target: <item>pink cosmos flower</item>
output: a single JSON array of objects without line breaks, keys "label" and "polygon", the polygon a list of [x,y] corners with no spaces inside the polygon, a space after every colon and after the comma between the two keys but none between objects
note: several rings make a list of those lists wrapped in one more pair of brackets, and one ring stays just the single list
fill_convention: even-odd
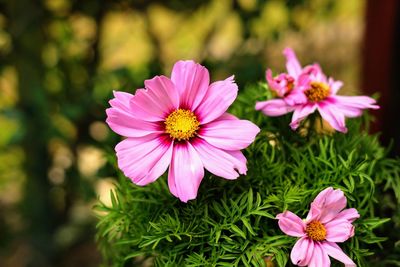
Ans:
[{"label": "pink cosmos flower", "polygon": [[299,86],[304,87],[303,92],[307,100],[306,102],[295,106],[291,124],[290,125],[293,130],[297,129],[301,121],[302,121],[310,114],[317,110],[323,119],[327,121],[334,129],[340,132],[346,133],[347,129],[345,125],[345,117],[356,117],[361,116],[363,109],[378,109],[379,107],[374,99],[366,96],[340,96],[336,94],[343,84],[341,81],[335,81],[331,78],[327,78],[319,67],[315,67],[316,70],[307,75],[303,74],[299,79]]},{"label": "pink cosmos flower", "polygon": [[[287,48],[283,51],[287,59],[287,65],[288,75],[294,79],[291,85],[293,93],[287,92],[283,96],[283,98],[274,99],[266,101],[257,102],[256,109],[261,110],[268,116],[279,116],[293,111],[292,121],[290,125],[293,130],[297,129],[302,121],[309,115],[317,110],[323,119],[327,121],[335,130],[345,133],[347,129],[345,125],[345,117],[356,117],[361,116],[362,110],[367,108],[378,109],[379,107],[374,99],[366,96],[341,96],[337,95],[338,90],[342,87],[343,83],[326,77],[318,64],[310,65],[302,68],[293,50]],[[274,85],[268,76],[267,70],[267,80],[273,90],[277,91],[278,81],[276,81]],[[280,83],[282,86],[286,83]]]},{"label": "pink cosmos flower", "polygon": [[267,116],[278,116],[294,111],[294,105],[304,103],[306,102],[306,98],[301,88],[298,83],[299,77],[303,74],[307,74],[314,70],[313,66],[306,66],[303,70],[293,50],[289,48],[285,48],[283,53],[286,58],[286,65],[287,73],[282,73],[273,78],[271,69],[267,69],[266,74],[266,79],[270,89],[274,92],[277,98],[271,100],[258,102],[256,104],[256,110],[262,110]]},{"label": "pink cosmos flower", "polygon": [[291,252],[291,257],[292,263],[300,266],[321,267],[331,266],[329,256],[343,262],[347,267],[356,266],[354,262],[346,255],[336,243],[345,241],[354,235],[354,227],[351,223],[359,217],[359,214],[355,208],[345,209],[347,200],[343,193],[340,189],[335,190],[331,187],[329,187],[318,194],[318,195],[311,204],[311,208],[305,220],[300,219],[297,215],[289,211],[282,212],[276,216],[280,229],[287,235],[300,238],[294,246]]},{"label": "pink cosmos flower", "polygon": [[246,159],[240,150],[245,148],[254,141],[255,137],[260,130],[255,124],[246,120],[241,120],[225,112],[237,96],[238,88],[232,76],[222,81],[218,81],[210,84],[208,69],[192,61],[178,61],[173,68],[171,78],[163,76],[157,76],[144,82],[146,89],[138,89],[134,95],[122,92],[114,92],[115,97],[110,102],[111,108],[107,109],[107,123],[113,131],[128,138],[117,144],[116,149],[119,169],[136,184],[142,186],[154,182],[169,168],[168,177],[168,183],[171,193],[184,202],[196,198],[199,186],[204,176],[204,168],[216,175],[228,179],[236,179],[241,174],[247,174]]}]

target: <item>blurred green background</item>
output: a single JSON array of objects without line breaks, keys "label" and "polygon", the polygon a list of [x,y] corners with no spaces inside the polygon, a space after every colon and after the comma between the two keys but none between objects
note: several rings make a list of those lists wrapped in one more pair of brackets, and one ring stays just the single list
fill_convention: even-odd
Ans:
[{"label": "blurred green background", "polygon": [[113,90],[132,91],[143,86],[143,81],[161,73],[169,74],[173,63],[180,59],[193,59],[206,65],[210,70],[212,80],[218,80],[234,74],[241,90],[246,84],[263,81],[266,67],[279,71],[284,70],[284,59],[280,51],[288,45],[295,49],[304,64],[319,61],[327,73],[345,82],[344,93],[356,93],[360,87],[361,48],[365,22],[365,0],[290,0],[286,1],[274,0],[147,1],[47,0],[40,1],[24,0],[0,1],[0,266],[8,267],[31,266],[98,266],[101,261],[94,239],[96,218],[92,208],[98,198],[107,204],[115,175],[105,156],[120,139],[104,123],[106,109]]}]

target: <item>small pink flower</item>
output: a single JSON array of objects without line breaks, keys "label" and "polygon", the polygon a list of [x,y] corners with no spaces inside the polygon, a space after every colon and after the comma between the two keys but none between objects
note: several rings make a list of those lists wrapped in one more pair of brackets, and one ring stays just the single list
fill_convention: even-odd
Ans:
[{"label": "small pink flower", "polygon": [[269,68],[266,72],[266,79],[268,83],[270,89],[275,92],[278,97],[283,98],[287,97],[292,91],[294,87],[295,79],[291,76],[289,74],[283,73],[279,74],[278,76],[273,78],[272,76],[272,72]]},{"label": "small pink flower", "polygon": [[272,116],[279,116],[293,111],[292,121],[290,125],[293,130],[297,129],[302,121],[309,115],[317,110],[323,119],[327,121],[335,130],[346,133],[345,117],[356,117],[361,116],[362,110],[367,108],[378,109],[375,99],[365,96],[340,96],[336,94],[343,84],[341,81],[335,81],[331,78],[327,78],[318,64],[310,65],[302,68],[293,50],[287,47],[284,51],[287,60],[286,67],[289,74],[281,74],[273,80],[270,70],[267,70],[267,80],[270,87],[280,98],[259,102],[256,103],[256,110],[262,110],[265,115]]},{"label": "small pink flower", "polygon": [[331,266],[329,256],[343,262],[347,267],[356,266],[354,262],[346,255],[336,243],[345,241],[354,235],[354,227],[351,223],[360,216],[355,208],[344,209],[347,203],[344,193],[340,189],[335,190],[331,187],[329,187],[318,194],[318,195],[311,204],[311,208],[305,220],[300,219],[297,215],[289,211],[277,215],[278,223],[281,230],[289,236],[300,237],[294,246],[291,252],[291,257],[292,263],[300,266],[321,267]]},{"label": "small pink flower", "polygon": [[168,177],[168,183],[171,193],[184,202],[196,198],[199,186],[204,176],[204,168],[216,175],[228,179],[236,179],[241,174],[247,174],[246,159],[240,150],[245,148],[254,141],[255,137],[260,130],[255,124],[246,120],[241,120],[225,112],[237,96],[238,88],[234,81],[232,76],[222,81],[218,81],[210,84],[208,69],[192,61],[178,61],[173,67],[171,79],[161,75],[145,81],[145,89],[138,89],[134,95],[122,92],[114,92],[115,97],[110,102],[111,108],[107,109],[107,123],[113,131],[128,138],[117,144],[116,149],[119,169],[136,184],[142,186],[154,182],[169,168]]},{"label": "small pink flower", "polygon": [[[283,53],[286,58],[286,65],[287,73],[281,73],[276,77],[272,79],[272,71],[269,69],[267,69],[266,74],[266,79],[271,90],[272,90],[276,93],[278,97],[286,99],[290,95],[302,89],[299,83],[300,79],[299,78],[303,75],[308,75],[314,72],[318,66],[317,64],[307,66],[302,68],[294,52],[291,48],[285,48]],[[305,101],[304,96],[301,100]]]},{"label": "small pink flower", "polygon": [[298,79],[302,74],[307,73],[311,70],[311,66],[306,66],[303,70],[293,50],[287,47],[283,52],[287,61],[286,65],[287,73],[282,73],[273,78],[271,69],[267,69],[266,74],[266,79],[270,89],[275,93],[278,98],[266,101],[256,102],[256,110],[261,110],[268,116],[279,116],[290,112],[294,110],[294,105],[307,102],[305,96],[298,84]]},{"label": "small pink flower", "polygon": [[302,74],[299,78],[299,87],[301,87],[307,100],[306,102],[295,106],[291,124],[290,125],[293,130],[297,129],[301,121],[302,121],[310,114],[317,110],[323,119],[327,121],[333,128],[340,132],[346,133],[347,129],[345,125],[345,117],[356,117],[361,116],[363,109],[378,109],[379,107],[374,99],[366,96],[340,96],[336,94],[343,84],[341,81],[335,81],[331,78],[327,78],[319,67],[313,67],[316,69],[308,74]]}]

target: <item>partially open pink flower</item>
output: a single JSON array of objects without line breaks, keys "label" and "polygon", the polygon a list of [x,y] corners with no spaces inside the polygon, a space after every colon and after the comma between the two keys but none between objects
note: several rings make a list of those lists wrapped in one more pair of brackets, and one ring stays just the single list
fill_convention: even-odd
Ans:
[{"label": "partially open pink flower", "polygon": [[355,208],[348,209],[344,209],[347,202],[343,192],[339,189],[335,190],[331,187],[329,187],[318,194],[318,195],[311,204],[311,208],[305,220],[303,220],[290,211],[286,211],[277,215],[278,223],[281,230],[286,234],[290,236],[299,237],[291,252],[291,257],[292,263],[300,266],[321,267],[331,266],[329,256],[342,262],[349,267],[356,265],[341,249],[336,243],[345,241],[354,235],[354,227],[351,223],[360,216]]},{"label": "partially open pink flower", "polygon": [[145,81],[145,89],[138,89],[134,95],[122,92],[114,92],[115,97],[110,102],[111,108],[107,109],[107,122],[113,131],[127,138],[118,144],[115,149],[117,154],[119,168],[136,184],[142,186],[153,182],[163,174],[169,166],[168,179],[170,192],[184,202],[196,198],[199,186],[204,176],[204,168],[216,175],[228,179],[236,179],[241,174],[247,174],[246,159],[240,150],[245,148],[252,143],[260,129],[250,121],[241,120],[225,112],[237,96],[238,88],[232,77],[210,84],[208,69],[192,61],[178,61],[173,67],[171,79],[164,76],[157,76],[152,79]]},{"label": "partially open pink flower", "polygon": [[341,81],[335,81],[331,78],[327,78],[318,64],[309,65],[302,68],[293,50],[287,47],[284,51],[287,62],[286,61],[287,74],[283,73],[272,79],[271,70],[267,70],[267,81],[270,87],[276,94],[279,98],[256,103],[256,110],[260,110],[268,116],[279,116],[293,111],[292,121],[290,125],[293,130],[297,129],[302,121],[309,115],[317,110],[323,118],[336,130],[342,132],[346,132],[345,117],[356,117],[362,115],[362,110],[367,108],[378,109],[375,99],[365,96],[338,96],[336,94],[343,84]]},{"label": "partially open pink flower", "polygon": [[277,76],[273,78],[272,76],[272,72],[269,68],[266,72],[266,79],[268,83],[269,87],[278,97],[283,98],[287,97],[292,91],[294,87],[294,84],[295,80],[292,76],[288,75],[290,74],[282,73]]},{"label": "partially open pink flower", "polygon": [[294,110],[294,105],[297,104],[305,103],[306,99],[301,89],[298,85],[298,78],[305,73],[309,73],[311,66],[306,66],[303,70],[293,50],[287,47],[283,52],[286,58],[286,65],[287,73],[282,73],[273,78],[272,71],[268,68],[266,74],[266,79],[270,89],[276,94],[277,98],[271,100],[256,102],[256,110],[262,110],[267,116],[279,116],[290,112]]}]

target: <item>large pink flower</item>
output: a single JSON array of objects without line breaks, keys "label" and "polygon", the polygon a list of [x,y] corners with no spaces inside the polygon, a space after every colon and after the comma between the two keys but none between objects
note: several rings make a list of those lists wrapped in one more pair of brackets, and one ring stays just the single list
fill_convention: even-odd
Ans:
[{"label": "large pink flower", "polygon": [[237,96],[238,88],[234,81],[233,76],[210,84],[208,69],[192,61],[178,61],[173,67],[171,79],[161,75],[145,81],[145,89],[138,89],[134,95],[122,92],[114,92],[115,97],[110,102],[111,108],[107,109],[107,122],[113,131],[127,138],[116,146],[116,150],[119,168],[136,184],[142,186],[153,182],[163,174],[169,166],[168,183],[171,193],[184,202],[196,198],[199,186],[204,176],[204,168],[216,175],[228,179],[236,179],[241,174],[247,174],[246,159],[240,150],[245,148],[252,143],[260,129],[250,121],[241,120],[225,112]]},{"label": "large pink flower", "polygon": [[311,204],[311,208],[305,220],[303,220],[290,211],[286,211],[277,215],[278,223],[281,230],[286,234],[290,236],[299,237],[291,252],[291,259],[293,263],[300,266],[321,267],[331,266],[329,256],[343,262],[347,267],[356,266],[354,262],[346,255],[336,243],[345,241],[354,235],[354,227],[351,223],[360,216],[355,208],[345,209],[347,202],[343,192],[340,189],[334,190],[331,186],[318,194],[314,201]]},{"label": "large pink flower", "polygon": [[[345,117],[356,117],[361,116],[363,109],[378,109],[375,99],[365,96],[340,96],[336,94],[343,84],[341,81],[335,81],[331,78],[327,78],[318,64],[310,65],[302,68],[293,50],[287,48],[283,51],[287,59],[287,65],[288,74],[280,74],[276,79],[271,79],[270,71],[267,71],[267,80],[272,90],[276,91],[279,98],[261,102],[257,102],[256,109],[261,110],[268,116],[279,116],[293,111],[292,121],[290,125],[293,130],[297,129],[302,121],[309,115],[317,110],[323,119],[327,121],[335,130],[346,133]],[[290,77],[285,79],[280,77]],[[291,88],[286,90],[283,88]]]}]

